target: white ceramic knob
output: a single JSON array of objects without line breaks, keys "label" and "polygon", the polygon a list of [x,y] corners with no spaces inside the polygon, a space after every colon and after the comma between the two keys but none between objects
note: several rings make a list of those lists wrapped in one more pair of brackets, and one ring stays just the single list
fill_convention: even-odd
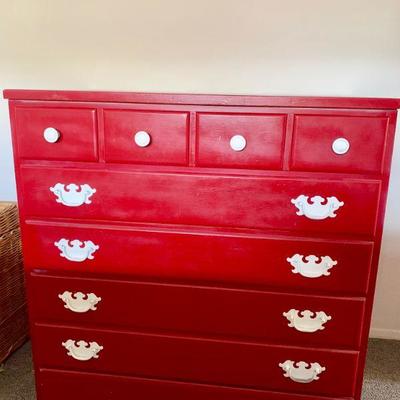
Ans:
[{"label": "white ceramic knob", "polygon": [[337,154],[341,155],[347,153],[350,147],[350,144],[348,140],[344,138],[338,138],[334,140],[332,144],[332,150]]},{"label": "white ceramic knob", "polygon": [[234,135],[230,140],[230,147],[235,151],[243,151],[247,144],[245,137],[241,135]]},{"label": "white ceramic knob", "polygon": [[61,137],[61,133],[56,129],[52,127],[49,127],[45,129],[43,133],[44,139],[49,143],[56,143],[60,138]]},{"label": "white ceramic knob", "polygon": [[134,136],[134,140],[137,146],[142,147],[146,147],[150,144],[151,140],[151,138],[149,134],[145,131],[138,131]]}]

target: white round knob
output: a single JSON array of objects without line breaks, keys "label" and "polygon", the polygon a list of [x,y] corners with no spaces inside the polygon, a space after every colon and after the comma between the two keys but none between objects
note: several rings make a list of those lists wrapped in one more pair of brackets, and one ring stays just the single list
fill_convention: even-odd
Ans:
[{"label": "white round knob", "polygon": [[234,135],[230,140],[230,147],[235,151],[241,151],[245,148],[247,143],[245,137],[241,135]]},{"label": "white round knob", "polygon": [[138,131],[134,136],[134,140],[137,146],[142,147],[146,147],[150,144],[151,140],[151,138],[149,134],[145,131]]},{"label": "white round knob", "polygon": [[61,137],[61,133],[56,129],[52,127],[49,127],[45,129],[43,133],[44,139],[49,143],[56,143],[60,138]]},{"label": "white round knob", "polygon": [[350,147],[350,144],[348,140],[344,138],[339,138],[335,140],[334,140],[332,144],[332,150],[337,154],[341,155],[347,153]]}]

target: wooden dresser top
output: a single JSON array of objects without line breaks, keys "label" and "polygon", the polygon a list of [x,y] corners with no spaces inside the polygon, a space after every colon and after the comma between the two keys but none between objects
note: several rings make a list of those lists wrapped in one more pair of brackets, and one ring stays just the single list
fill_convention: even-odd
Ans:
[{"label": "wooden dresser top", "polygon": [[372,98],[338,97],[280,96],[239,95],[201,94],[152,93],[128,92],[86,91],[67,91],[6,89],[3,93],[4,98],[12,100],[61,101],[132,103],[199,105],[251,106],[268,107],[300,107],[323,108],[380,109],[396,109],[400,108],[400,99],[392,98]]}]

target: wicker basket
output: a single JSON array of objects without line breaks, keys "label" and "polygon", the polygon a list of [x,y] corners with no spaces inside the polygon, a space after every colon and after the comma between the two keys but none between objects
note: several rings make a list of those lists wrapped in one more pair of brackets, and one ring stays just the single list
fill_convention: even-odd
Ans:
[{"label": "wicker basket", "polygon": [[4,203],[0,202],[0,363],[6,359],[9,355],[25,341],[28,335],[28,321],[26,309],[26,300],[24,284],[24,274],[22,260],[20,234],[17,206],[13,203]]}]

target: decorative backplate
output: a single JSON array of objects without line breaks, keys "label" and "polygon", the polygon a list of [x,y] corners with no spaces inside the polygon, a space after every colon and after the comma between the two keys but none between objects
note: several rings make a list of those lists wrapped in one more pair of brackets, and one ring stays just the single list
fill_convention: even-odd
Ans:
[{"label": "decorative backplate", "polygon": [[88,342],[81,340],[77,342],[74,340],[70,339],[62,343],[62,346],[68,350],[67,355],[79,361],[87,361],[91,359],[96,359],[100,356],[98,354],[104,347],[95,342]]},{"label": "decorative backplate", "polygon": [[303,361],[295,363],[294,361],[288,360],[278,365],[284,370],[284,376],[290,378],[292,381],[305,384],[310,383],[315,380],[319,380],[319,375],[327,369],[319,364],[320,363],[315,362],[309,364]]},{"label": "decorative backplate", "polygon": [[101,300],[101,298],[96,296],[94,293],[83,294],[82,292],[78,292],[74,293],[67,291],[57,296],[65,303],[64,307],[76,313],[83,313],[87,312],[91,310],[95,311],[97,309],[96,306]]},{"label": "decorative backplate", "polygon": [[61,251],[60,256],[74,262],[82,262],[86,260],[90,260],[94,259],[93,253],[100,248],[99,246],[94,244],[91,240],[82,242],[79,240],[70,240],[63,238],[53,244]]},{"label": "decorative backplate", "polygon": [[296,274],[298,273],[303,276],[309,278],[317,278],[323,276],[329,276],[330,274],[329,270],[338,263],[329,256],[318,257],[314,255],[310,255],[306,256],[304,262],[304,255],[296,254],[286,260],[294,267],[292,273]]},{"label": "decorative backplate", "polygon": [[73,183],[66,185],[61,183],[57,183],[52,187],[50,187],[50,191],[57,197],[56,202],[64,205],[70,207],[77,207],[82,205],[91,203],[90,197],[95,193],[96,193],[96,189],[92,188],[87,184],[77,185]]},{"label": "decorative backplate", "polygon": [[284,317],[286,317],[289,322],[288,326],[294,328],[298,331],[306,333],[313,333],[319,330],[323,330],[326,328],[322,325],[333,318],[322,311],[317,312],[313,312],[308,310],[301,311],[294,309],[292,309],[287,312],[282,313]]},{"label": "decorative backplate", "polygon": [[326,199],[320,196],[315,196],[311,198],[311,204],[308,200],[310,196],[303,195],[299,195],[296,199],[292,199],[291,203],[295,205],[298,210],[296,214],[300,216],[305,216],[310,219],[315,220],[322,220],[328,218],[332,218],[336,217],[335,211],[345,204],[343,202],[338,200],[335,196],[327,197]]}]

